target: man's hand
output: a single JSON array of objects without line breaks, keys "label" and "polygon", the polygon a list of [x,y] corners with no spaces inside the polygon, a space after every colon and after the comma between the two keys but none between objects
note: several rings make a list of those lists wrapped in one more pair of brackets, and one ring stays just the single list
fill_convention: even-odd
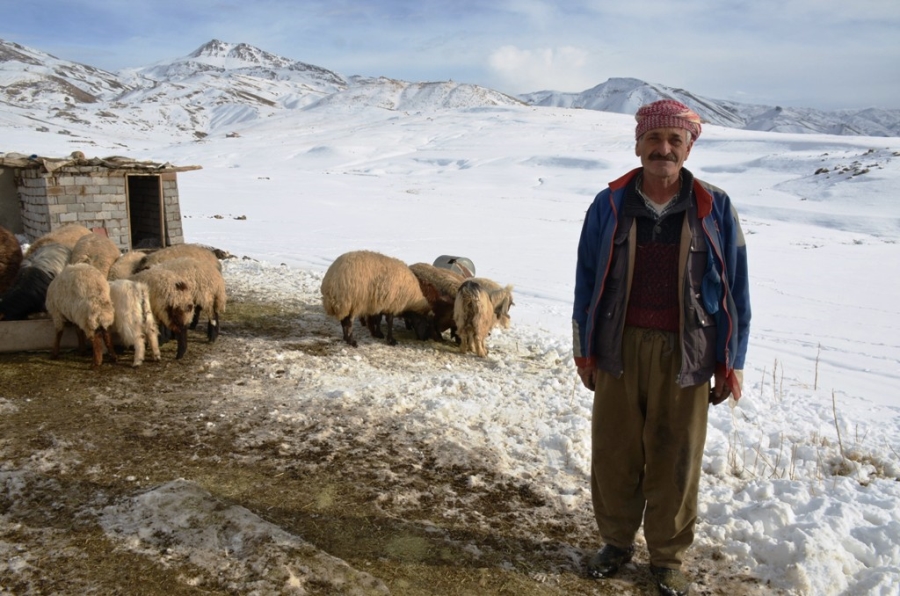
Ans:
[{"label": "man's hand", "polygon": [[592,391],[594,391],[596,387],[596,375],[597,371],[595,367],[590,366],[583,368],[577,368],[578,374],[586,388]]},{"label": "man's hand", "polygon": [[[710,403],[717,405],[725,400],[734,393],[736,401],[740,398],[743,380],[743,370],[732,370],[732,378],[726,378],[725,370],[718,366],[715,373],[715,383],[710,392]],[[736,394],[732,389],[733,385],[737,390]]]}]

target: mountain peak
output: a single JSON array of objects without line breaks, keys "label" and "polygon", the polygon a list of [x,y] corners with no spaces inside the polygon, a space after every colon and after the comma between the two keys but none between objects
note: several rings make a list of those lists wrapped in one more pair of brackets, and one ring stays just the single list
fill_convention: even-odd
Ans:
[{"label": "mountain peak", "polygon": [[245,43],[234,44],[213,39],[200,47],[188,56],[192,60],[214,66],[227,69],[253,67],[278,68],[286,68],[294,64],[293,60],[267,52],[256,47]]}]

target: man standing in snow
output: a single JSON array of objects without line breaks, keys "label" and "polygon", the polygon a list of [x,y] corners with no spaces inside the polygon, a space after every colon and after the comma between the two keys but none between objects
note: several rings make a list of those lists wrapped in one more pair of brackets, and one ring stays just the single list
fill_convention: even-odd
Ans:
[{"label": "man standing in snow", "polygon": [[742,373],[749,335],[750,310],[746,247],[736,212],[726,192],[695,178],[683,165],[702,130],[699,115],[675,100],[660,100],[641,107],[636,114],[636,153],[642,165],[612,183],[597,195],[587,212],[578,249],[573,320],[575,362],[584,385],[593,392],[591,502],[604,546],[586,564],[590,577],[608,578],[633,557],[635,535],[643,522],[652,573],[662,595],[686,595],[692,582],[681,570],[683,555],[692,542],[709,404],[741,396]]}]

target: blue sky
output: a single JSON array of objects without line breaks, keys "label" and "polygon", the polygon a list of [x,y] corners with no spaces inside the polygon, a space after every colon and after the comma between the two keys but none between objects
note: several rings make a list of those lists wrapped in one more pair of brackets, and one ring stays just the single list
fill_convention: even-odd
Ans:
[{"label": "blue sky", "polygon": [[250,44],[273,53],[349,75],[384,76],[410,81],[452,80],[479,84],[512,94],[548,89],[580,92],[613,77],[631,77],[684,89],[705,97],[763,104],[829,109],[877,107],[900,108],[900,2],[894,0],[760,0],[348,0],[32,0],[28,2],[4,2],[0,37],[70,60],[109,70],[142,66],[187,55],[211,39]]}]

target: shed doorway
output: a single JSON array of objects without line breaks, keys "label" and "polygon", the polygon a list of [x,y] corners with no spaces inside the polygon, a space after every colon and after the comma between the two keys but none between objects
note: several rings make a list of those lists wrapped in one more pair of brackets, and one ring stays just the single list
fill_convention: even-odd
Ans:
[{"label": "shed doorway", "polygon": [[166,246],[165,219],[161,177],[157,175],[127,175],[127,196],[132,249],[153,248],[161,248]]}]

